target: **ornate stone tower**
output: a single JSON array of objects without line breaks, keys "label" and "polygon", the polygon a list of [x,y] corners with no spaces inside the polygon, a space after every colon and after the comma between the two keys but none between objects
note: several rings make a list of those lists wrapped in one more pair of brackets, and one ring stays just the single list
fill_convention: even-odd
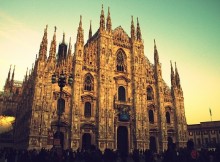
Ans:
[{"label": "ornate stone tower", "polygon": [[65,110],[61,117],[61,121],[62,143],[65,149],[70,147],[75,150],[79,148],[88,149],[92,144],[104,151],[105,148],[116,149],[123,152],[130,152],[135,148],[144,150],[149,148],[155,151],[161,151],[167,149],[168,143],[175,142],[180,147],[185,146],[186,140],[186,122],[184,108],[183,93],[177,68],[175,68],[175,74],[171,63],[171,89],[167,86],[162,77],[162,69],[156,44],[154,40],[154,64],[151,63],[145,55],[140,25],[138,20],[135,28],[133,16],[131,20],[131,26],[130,37],[120,26],[112,30],[112,21],[109,7],[106,20],[103,5],[100,16],[100,24],[98,30],[92,35],[92,25],[90,21],[90,28],[88,32],[88,40],[84,44],[84,34],[81,15],[74,50],[72,54],[71,38],[68,46],[65,42],[65,33],[56,53],[56,27],[50,46],[49,56],[47,58],[47,26],[40,46],[39,54],[36,59],[34,67],[24,81],[21,102],[19,103],[16,122],[16,142],[18,147],[34,148],[47,147],[52,147],[49,137],[55,133],[57,129],[58,119],[57,114],[57,100],[60,94],[58,85],[52,85],[51,81],[51,77],[54,73],[58,75],[63,70],[66,76],[73,74],[73,84],[70,86],[65,86],[61,96],[65,101]]}]

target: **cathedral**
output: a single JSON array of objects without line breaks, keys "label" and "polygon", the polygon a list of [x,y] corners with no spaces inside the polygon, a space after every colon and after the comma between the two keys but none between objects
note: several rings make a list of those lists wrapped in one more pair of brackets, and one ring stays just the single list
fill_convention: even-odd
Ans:
[{"label": "cathedral", "polygon": [[[167,86],[162,77],[162,69],[155,40],[154,43],[154,63],[150,62],[144,53],[144,44],[142,38],[141,30],[138,19],[135,24],[131,17],[130,34],[127,34],[121,26],[112,30],[112,22],[109,8],[106,17],[102,6],[100,17],[99,27],[97,31],[93,34],[91,22],[87,41],[84,43],[84,33],[81,15],[80,18],[74,50],[72,49],[71,38],[67,44],[64,33],[62,42],[57,45],[56,34],[56,26],[53,37],[48,49],[47,26],[44,30],[43,36],[37,56],[31,70],[27,71],[22,84],[20,100],[17,105],[14,140],[16,148],[38,149],[43,147],[50,148],[54,145],[54,135],[58,129],[58,123],[61,135],[60,139],[63,149],[72,148],[73,150],[82,149],[87,149],[93,144],[102,151],[106,148],[130,152],[134,149],[160,151],[166,150],[169,142],[177,143],[177,147],[185,147],[187,139],[187,126],[184,108],[184,99],[177,67],[171,64],[171,88]],[[67,84],[63,87],[62,94],[58,84],[52,84],[51,77],[55,74],[58,78],[62,72],[66,77],[73,76],[73,82],[71,85]],[[57,109],[59,98],[63,98],[65,107],[59,119]]]}]

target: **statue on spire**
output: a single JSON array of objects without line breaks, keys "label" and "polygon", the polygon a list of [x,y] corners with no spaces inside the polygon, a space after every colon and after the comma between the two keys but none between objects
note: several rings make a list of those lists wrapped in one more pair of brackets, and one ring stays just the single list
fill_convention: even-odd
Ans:
[{"label": "statue on spire", "polygon": [[179,89],[180,87],[181,89],[180,79],[178,71],[176,64],[176,61],[175,63],[175,75],[176,83]]},{"label": "statue on spire", "polygon": [[159,57],[158,53],[155,39],[154,40],[154,60],[155,64],[159,64]]},{"label": "statue on spire", "polygon": [[48,26],[47,24],[45,30],[44,28],[44,33],[41,44],[40,43],[39,56],[40,61],[41,60],[45,60],[47,56],[46,57],[47,51],[47,46],[48,42],[47,37],[47,30]]},{"label": "statue on spire", "polygon": [[133,16],[131,16],[131,39],[134,40],[135,40],[135,29],[133,20]]},{"label": "statue on spire", "polygon": [[53,39],[52,39],[49,53],[49,57],[48,59],[50,62],[53,58],[55,61],[56,49],[56,32],[57,28],[55,25],[54,30],[54,32]]},{"label": "statue on spire", "polygon": [[102,8],[100,18],[100,29],[101,31],[105,30],[105,19],[103,7],[103,3],[102,6]]},{"label": "statue on spire", "polygon": [[68,51],[68,57],[71,56],[72,51],[71,38],[70,36]]},{"label": "statue on spire", "polygon": [[13,82],[14,81],[15,69],[15,64],[14,67],[11,80]]},{"label": "statue on spire", "polygon": [[11,66],[13,65],[10,65],[9,72],[8,71],[7,83],[10,79],[11,71]]},{"label": "statue on spire", "polygon": [[77,38],[77,42],[80,43],[84,44],[84,36],[82,26],[82,17],[80,14],[80,20],[78,29]]},{"label": "statue on spire", "polygon": [[175,76],[172,64],[172,61],[170,61],[171,69],[171,84],[173,88],[174,86],[175,88],[176,84]]},{"label": "statue on spire", "polygon": [[92,36],[92,28],[91,21],[90,19],[90,23],[89,36],[89,40]]},{"label": "statue on spire", "polygon": [[110,12],[110,7],[108,7],[108,13],[106,25],[106,28],[108,32],[111,32],[112,25],[111,21]]},{"label": "statue on spire", "polygon": [[137,40],[142,40],[141,30],[139,24],[138,17],[137,20],[137,31],[136,36],[137,34]]},{"label": "statue on spire", "polygon": [[65,32],[63,32],[63,38],[62,43],[66,44],[65,43]]}]

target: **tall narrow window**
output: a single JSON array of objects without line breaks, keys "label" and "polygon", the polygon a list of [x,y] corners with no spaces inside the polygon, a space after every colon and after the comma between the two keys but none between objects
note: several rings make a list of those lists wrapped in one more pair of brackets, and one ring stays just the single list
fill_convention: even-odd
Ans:
[{"label": "tall narrow window", "polygon": [[118,72],[119,71],[124,72],[125,70],[125,60],[124,55],[121,49],[117,54],[116,67]]},{"label": "tall narrow window", "polygon": [[121,85],[118,89],[118,100],[121,101],[126,101],[125,88],[122,86]]},{"label": "tall narrow window", "polygon": [[168,112],[166,112],[166,122],[169,123],[170,123],[170,113]]},{"label": "tall narrow window", "polygon": [[150,86],[148,86],[147,89],[147,100],[153,100],[154,98],[153,88]]},{"label": "tall narrow window", "polygon": [[84,90],[91,91],[93,90],[93,76],[92,78],[91,74],[87,74],[85,78],[84,85]]},{"label": "tall narrow window", "polygon": [[86,102],[85,104],[84,111],[84,116],[87,117],[91,117],[91,103],[90,102]]},{"label": "tall narrow window", "polygon": [[150,123],[154,123],[154,115],[153,110],[149,110],[148,113],[149,117],[149,121]]}]

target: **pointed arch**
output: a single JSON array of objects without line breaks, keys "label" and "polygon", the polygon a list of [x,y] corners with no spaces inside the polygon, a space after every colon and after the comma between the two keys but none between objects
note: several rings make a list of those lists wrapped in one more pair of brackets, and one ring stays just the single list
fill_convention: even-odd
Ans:
[{"label": "pointed arch", "polygon": [[85,75],[84,84],[84,90],[89,91],[93,91],[94,89],[94,80],[93,76],[89,73]]},{"label": "pointed arch", "polygon": [[125,52],[121,49],[119,49],[116,53],[116,70],[120,72],[125,72],[126,70],[126,56]]},{"label": "pointed arch", "polygon": [[154,94],[153,89],[150,85],[148,86],[147,87],[147,100],[153,100],[154,98]]}]

